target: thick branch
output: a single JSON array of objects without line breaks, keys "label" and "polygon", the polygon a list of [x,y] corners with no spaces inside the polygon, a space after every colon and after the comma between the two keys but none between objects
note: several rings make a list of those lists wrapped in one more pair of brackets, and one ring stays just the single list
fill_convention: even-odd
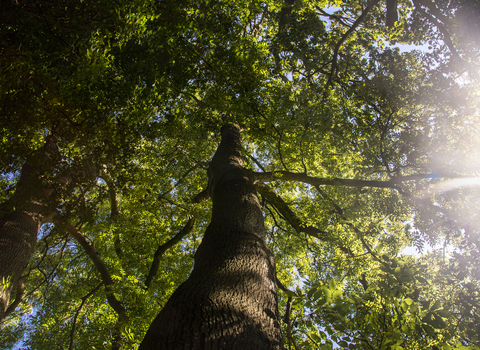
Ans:
[{"label": "thick branch", "polygon": [[199,203],[210,198],[210,193],[208,188],[206,188],[196,195],[193,200],[194,203]]},{"label": "thick branch", "polygon": [[[305,226],[302,222],[290,208],[286,202],[280,197],[275,194],[269,187],[263,184],[257,184],[256,188],[261,195],[266,198],[268,202],[276,208],[276,209],[284,218],[295,230],[298,234],[302,232],[309,236],[314,237],[324,242],[331,242],[324,232],[313,226]],[[339,244],[339,248],[344,252],[350,255],[352,255],[351,251],[347,248]]]},{"label": "thick branch", "polygon": [[387,27],[391,28],[394,27],[395,23],[398,19],[397,4],[397,0],[387,0],[386,3],[386,23]]},{"label": "thick branch", "polygon": [[[178,234],[162,245],[158,247],[155,253],[149,273],[146,279],[145,286],[147,289],[151,287],[151,283],[156,276],[158,271],[159,263],[165,251],[173,246],[177,243],[184,237],[193,229],[195,218],[191,217],[187,222],[183,228],[179,232]],[[210,194],[209,187],[196,195],[193,199],[193,203],[199,203],[204,200],[210,198]]]},{"label": "thick branch", "polygon": [[[111,214],[110,216],[112,221],[116,224],[118,223],[119,211],[118,207],[117,192],[114,180],[113,179],[107,169],[107,165],[103,165],[103,169],[102,170],[101,175],[108,187],[108,190],[110,197]],[[117,229],[114,229],[114,235],[115,239],[114,244],[115,251],[117,255],[122,260],[124,256],[121,246],[120,238]]]},{"label": "thick branch", "polygon": [[315,186],[330,185],[334,186],[361,187],[395,188],[398,185],[405,181],[418,180],[425,179],[428,174],[420,174],[394,177],[387,181],[365,180],[349,179],[327,178],[322,178],[312,177],[302,173],[296,173],[285,171],[276,171],[274,172],[254,172],[253,175],[257,182],[286,181],[294,181],[301,182]]},{"label": "thick branch", "polygon": [[298,233],[302,232],[308,235],[319,239],[325,242],[324,232],[312,226],[305,226],[302,222],[283,199],[277,195],[267,186],[263,184],[257,184],[256,188],[261,195],[273,206],[274,206],[277,210],[292,227]]},{"label": "thick branch", "polygon": [[24,281],[20,279],[17,283],[16,288],[16,297],[14,301],[12,303],[6,310],[4,314],[4,317],[6,317],[15,310],[22,300],[23,294],[24,294],[25,286],[23,282]]},{"label": "thick branch", "polygon": [[99,254],[94,247],[79,230],[72,225],[67,223],[68,224],[64,224],[65,229],[69,232],[72,237],[80,244],[95,266],[99,272],[101,276],[102,280],[105,285],[105,289],[107,298],[109,304],[119,316],[123,318],[127,318],[127,312],[125,308],[121,302],[117,299],[113,293],[112,289],[113,281],[107,267],[101,259]]},{"label": "thick branch", "polygon": [[338,67],[337,61],[340,48],[346,40],[356,29],[364,20],[372,8],[378,4],[381,0],[371,0],[367,5],[360,16],[357,19],[349,29],[341,38],[337,43],[334,49],[330,74],[326,86],[326,90],[330,85],[334,75]]},{"label": "thick branch", "polygon": [[194,226],[195,218],[191,217],[187,222],[183,228],[172,238],[168,241],[162,245],[158,247],[154,255],[154,258],[148,275],[146,279],[145,286],[146,288],[150,288],[152,283],[158,272],[159,265],[162,257],[166,250],[172,247],[177,243],[184,237],[192,230]]},{"label": "thick branch", "polygon": [[284,286],[278,278],[277,276],[276,279],[276,284],[281,290],[289,295],[295,294],[294,295],[298,294],[296,292],[291,290]]}]

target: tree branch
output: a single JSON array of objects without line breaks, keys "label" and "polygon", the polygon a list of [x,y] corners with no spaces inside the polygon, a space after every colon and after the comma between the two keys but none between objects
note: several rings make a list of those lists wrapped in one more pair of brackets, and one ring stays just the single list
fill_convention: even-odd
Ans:
[{"label": "tree branch", "polygon": [[362,187],[394,188],[405,181],[418,180],[425,179],[428,174],[419,174],[394,177],[387,181],[367,180],[348,179],[330,178],[322,178],[312,177],[302,173],[296,173],[285,171],[276,171],[272,172],[251,172],[256,182],[287,181],[294,181],[301,182],[315,186],[329,185],[333,186]]},{"label": "tree branch", "polygon": [[284,200],[273,192],[267,185],[263,184],[256,184],[256,188],[261,195],[273,206],[294,229],[298,233],[302,232],[308,235],[319,239],[326,242],[325,234],[324,232],[312,226],[305,226]]},{"label": "tree branch", "polygon": [[[466,61],[462,59],[455,47],[448,29],[447,27],[448,25],[447,21],[449,21],[448,17],[442,14],[432,1],[426,0],[414,0],[415,7],[417,11],[418,11],[432,22],[442,34],[445,43],[449,49],[453,56],[456,61],[462,66],[472,73],[475,78],[478,79],[480,78],[478,71],[470,66]],[[424,5],[431,13],[431,14],[423,10],[420,5]]]},{"label": "tree branch", "polygon": [[[294,229],[298,233],[304,233],[309,236],[314,237],[324,242],[331,242],[331,240],[324,232],[313,226],[306,226],[290,208],[286,202],[280,197],[273,192],[267,185],[261,184],[256,184],[256,188],[261,195],[273,206]],[[339,248],[348,255],[352,255],[351,251],[347,248],[339,244]]]},{"label": "tree branch", "polygon": [[9,305],[4,314],[4,317],[6,317],[15,310],[22,300],[23,295],[25,290],[25,286],[22,279],[21,279],[17,281],[16,290],[16,296],[14,301]]},{"label": "tree branch", "polygon": [[276,275],[276,285],[284,292],[291,297],[292,294],[297,294],[296,292],[291,290],[284,286],[278,278]]},{"label": "tree branch", "polygon": [[70,339],[69,350],[72,350],[73,348],[74,337],[76,325],[78,317],[79,314],[84,305],[89,297],[93,295],[103,284],[103,282],[100,282],[94,289],[81,298],[82,301],[76,312],[73,320],[72,327],[70,333]]},{"label": "tree branch", "polygon": [[398,19],[397,4],[397,0],[386,0],[386,26],[390,28],[394,27],[395,23]]},{"label": "tree branch", "polygon": [[[111,211],[110,218],[114,224],[118,224],[119,211],[118,207],[117,192],[114,180],[108,171],[107,166],[103,164],[101,172],[101,175],[108,187],[108,191],[110,196],[110,201]],[[121,243],[119,234],[116,228],[114,230],[114,237],[115,239],[114,244],[114,248],[117,255],[120,260],[122,260],[124,256],[123,251],[121,247]]]},{"label": "tree branch", "polygon": [[[450,33],[443,23],[441,23],[437,16],[440,16],[444,18],[438,10],[433,3],[429,3],[428,1],[418,1],[414,0],[414,3],[417,11],[418,11],[432,22],[438,29],[442,33],[445,43],[451,52],[454,57],[462,63],[463,62],[454,45],[451,39]],[[421,8],[420,4],[425,5],[433,14],[433,15],[425,11]]]},{"label": "tree branch", "polygon": [[78,229],[72,225],[68,223],[60,223],[60,225],[64,224],[63,225],[73,238],[80,244],[95,266],[99,272],[101,276],[105,289],[107,300],[109,304],[119,317],[123,319],[128,319],[128,315],[126,310],[124,306],[115,296],[112,290],[113,282],[111,276],[107,267],[101,259],[99,254],[94,247]]},{"label": "tree branch", "polygon": [[361,231],[356,228],[352,223],[348,222],[347,218],[345,217],[343,209],[340,208],[331,197],[321,190],[319,186],[315,186],[315,187],[319,193],[329,201],[331,202],[335,209],[335,212],[344,220],[346,225],[352,229],[360,240],[363,246],[372,257],[377,261],[381,263],[384,263],[376,254],[370,246],[365,240]]},{"label": "tree branch", "polygon": [[192,230],[194,226],[195,218],[191,217],[187,222],[183,228],[173,237],[170,240],[158,247],[155,253],[149,273],[146,279],[145,286],[146,289],[150,288],[152,283],[158,272],[159,264],[162,257],[166,250],[172,247],[177,243],[184,237]]},{"label": "tree branch", "polygon": [[338,67],[338,63],[337,63],[339,51],[342,45],[346,40],[356,29],[364,20],[367,15],[373,7],[377,5],[381,0],[371,0],[367,5],[360,16],[357,19],[349,29],[341,38],[337,43],[334,49],[330,74],[327,82],[325,88],[326,92],[332,81],[334,75]]},{"label": "tree branch", "polygon": [[319,12],[320,12],[322,16],[328,17],[337,21],[346,27],[350,27],[349,26],[345,21],[349,20],[347,19],[342,17],[334,14],[331,14],[327,12],[319,6],[315,6],[315,9]]}]

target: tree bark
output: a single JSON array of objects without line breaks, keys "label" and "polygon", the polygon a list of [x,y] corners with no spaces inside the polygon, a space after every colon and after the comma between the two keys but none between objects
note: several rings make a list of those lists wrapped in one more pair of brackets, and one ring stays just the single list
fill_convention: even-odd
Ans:
[{"label": "tree bark", "polygon": [[27,160],[22,169],[21,176],[17,184],[15,193],[10,201],[11,206],[0,218],[0,323],[3,319],[10,299],[10,295],[20,279],[23,270],[28,263],[31,256],[34,250],[37,238],[37,234],[45,214],[47,208],[47,204],[45,199],[48,195],[47,191],[39,178],[39,173],[32,160]]},{"label": "tree bark", "polygon": [[397,2],[397,0],[387,0],[386,9],[386,23],[387,27],[392,28],[395,26],[395,22],[398,21]]},{"label": "tree bark", "polygon": [[252,181],[244,167],[242,159],[240,130],[235,124],[222,127],[222,140],[209,167],[209,187],[213,205],[211,222],[206,231],[203,240],[196,253],[194,268],[189,278],[176,290],[150,327],[139,349],[180,349],[277,350],[282,349],[282,337],[280,328],[275,280],[275,264],[273,254],[266,244],[263,214]]},{"label": "tree bark", "polygon": [[[56,207],[66,188],[72,183],[72,179],[83,180],[92,178],[96,170],[86,171],[82,169],[75,169],[73,177],[70,173],[63,173],[55,174],[55,169],[61,158],[58,148],[56,137],[52,135],[47,138],[45,145],[27,158],[22,168],[20,178],[16,185],[15,192],[7,202],[2,204],[2,209],[0,213],[0,323],[4,318],[11,294],[15,286],[21,286],[20,280],[22,272],[28,263],[35,247],[38,232],[42,224],[51,221],[56,211]],[[13,311],[12,307],[19,304],[20,300],[16,300],[9,309],[9,313]]]}]

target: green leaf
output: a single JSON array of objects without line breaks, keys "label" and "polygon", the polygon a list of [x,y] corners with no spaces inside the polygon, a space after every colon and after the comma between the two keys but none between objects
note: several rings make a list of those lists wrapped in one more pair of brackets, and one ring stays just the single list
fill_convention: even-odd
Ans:
[{"label": "green leaf", "polygon": [[435,313],[442,317],[447,318],[449,318],[451,315],[449,311],[445,309],[438,309],[440,310],[436,310]]},{"label": "green leaf", "polygon": [[334,290],[335,290],[337,286],[336,285],[335,279],[334,281],[333,279],[329,281],[329,289],[333,291]]},{"label": "green leaf", "polygon": [[437,329],[442,329],[448,326],[447,325],[444,321],[443,321],[441,317],[435,314],[433,314],[433,319],[429,322],[428,323],[433,327]]},{"label": "green leaf", "polygon": [[441,306],[441,302],[438,300],[437,299],[431,308],[431,311],[434,311],[440,308]]},{"label": "green leaf", "polygon": [[422,327],[426,334],[427,334],[432,337],[434,337],[436,335],[435,331],[431,326],[427,324],[423,324]]}]

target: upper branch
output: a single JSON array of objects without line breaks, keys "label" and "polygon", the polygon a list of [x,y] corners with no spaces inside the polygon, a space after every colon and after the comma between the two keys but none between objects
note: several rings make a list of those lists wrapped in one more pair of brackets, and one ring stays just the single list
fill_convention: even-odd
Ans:
[{"label": "upper branch", "polygon": [[172,247],[177,243],[184,237],[192,230],[194,226],[195,218],[191,217],[187,222],[183,228],[173,237],[165,243],[158,247],[154,255],[154,258],[145,283],[145,288],[150,288],[153,280],[156,277],[161,259],[166,250]]},{"label": "upper branch", "polygon": [[364,20],[372,8],[378,4],[381,0],[371,0],[367,5],[360,16],[357,19],[349,29],[341,38],[337,43],[334,49],[330,74],[326,85],[325,92],[330,85],[334,75],[338,67],[337,61],[340,48],[348,37],[353,33],[356,29]]},{"label": "upper branch", "polygon": [[296,181],[301,182],[315,186],[328,185],[354,187],[367,187],[390,188],[395,188],[404,181],[417,180],[425,179],[428,174],[421,174],[401,176],[394,177],[387,181],[367,180],[348,179],[330,178],[320,178],[309,176],[303,173],[296,173],[285,171],[275,171],[273,172],[253,172],[253,176],[256,182],[268,182],[280,180],[281,181]]},{"label": "upper branch", "polygon": [[115,296],[112,290],[113,281],[110,274],[109,270],[100,257],[99,253],[95,249],[95,248],[77,228],[70,224],[66,223],[64,227],[76,241],[80,244],[95,266],[99,272],[101,276],[102,280],[105,285],[106,294],[109,305],[111,306],[118,315],[120,317],[127,319],[127,312],[124,306]]},{"label": "upper branch", "polygon": [[[256,188],[261,195],[266,198],[269,203],[273,206],[294,229],[298,233],[302,232],[309,236],[314,237],[324,242],[330,242],[332,241],[324,232],[317,228],[313,226],[306,226],[298,217],[283,199],[274,193],[267,185],[261,184],[257,184]],[[339,247],[343,252],[352,256],[352,252],[346,247],[340,244]]]}]

